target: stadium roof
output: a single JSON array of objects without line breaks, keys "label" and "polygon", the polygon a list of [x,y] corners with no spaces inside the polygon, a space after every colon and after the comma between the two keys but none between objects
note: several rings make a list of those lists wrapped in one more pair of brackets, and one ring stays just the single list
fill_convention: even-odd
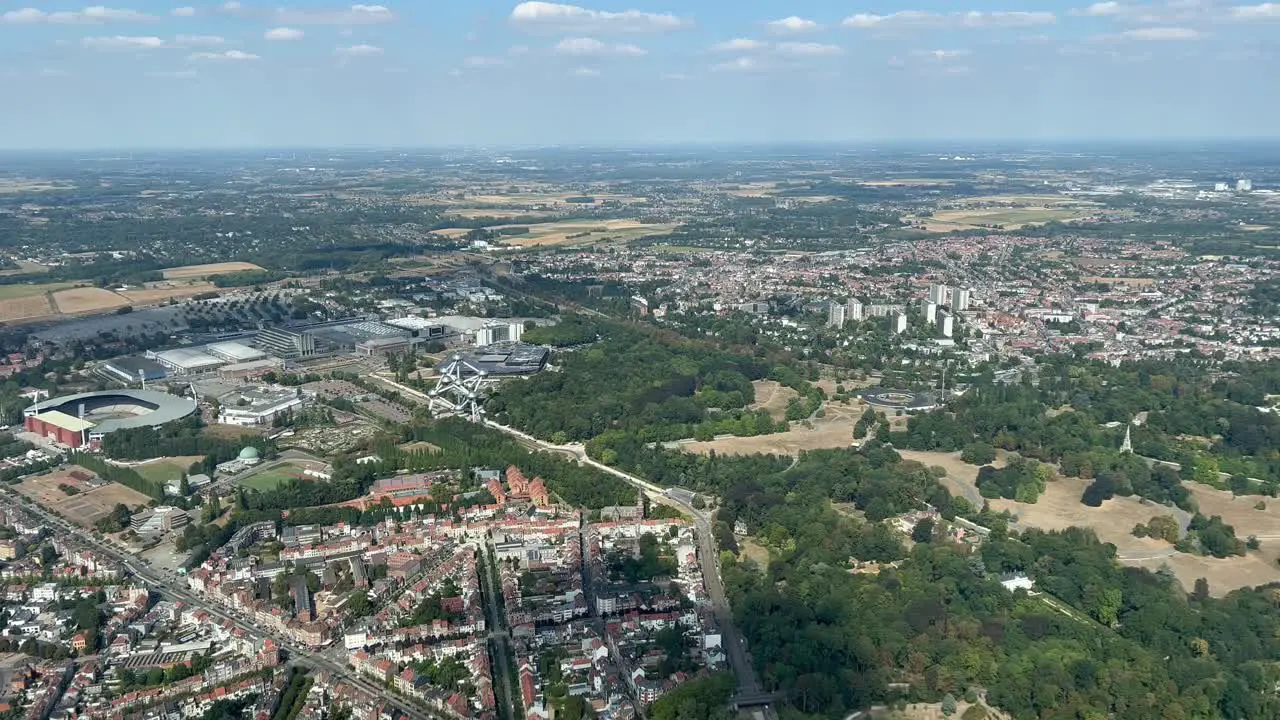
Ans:
[{"label": "stadium roof", "polygon": [[60,428],[74,432],[79,432],[94,427],[94,423],[55,410],[40,414],[39,419],[44,422],[51,424]]},{"label": "stadium roof", "polygon": [[78,421],[79,405],[83,403],[88,411],[106,407],[134,405],[146,411],[141,414],[123,417],[111,417],[93,423],[95,432],[108,433],[123,429],[143,427],[153,427],[184,418],[196,411],[196,405],[192,400],[153,390],[120,389],[76,394],[49,399],[32,405],[26,410],[26,414],[36,414],[43,418],[52,413],[60,413]]}]

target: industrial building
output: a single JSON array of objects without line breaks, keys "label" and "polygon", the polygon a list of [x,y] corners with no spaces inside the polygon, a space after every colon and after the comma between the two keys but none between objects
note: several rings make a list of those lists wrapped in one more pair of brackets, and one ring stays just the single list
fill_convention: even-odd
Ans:
[{"label": "industrial building", "polygon": [[151,390],[116,390],[84,393],[56,398],[36,403],[24,410],[24,428],[71,448],[98,447],[105,435],[119,430],[143,427],[155,427],[187,417],[196,412],[198,407],[193,400]]},{"label": "industrial building", "polygon": [[307,332],[298,331],[282,328],[265,328],[260,330],[254,341],[256,347],[270,354],[285,359],[294,360],[311,356],[316,354],[316,342],[314,337]]},{"label": "industrial building", "polygon": [[218,422],[222,424],[242,426],[255,426],[270,425],[274,419],[303,405],[303,399],[300,389],[293,388],[257,387],[237,390],[219,397],[219,411]]},{"label": "industrial building", "polygon": [[152,360],[139,357],[120,357],[100,363],[95,369],[98,374],[113,380],[127,384],[152,382],[164,379],[168,374],[164,366]]},{"label": "industrial building", "polygon": [[225,364],[224,360],[197,349],[189,348],[179,348],[165,351],[148,351],[147,358],[154,360],[166,369],[178,375],[185,375],[198,374],[215,370]]},{"label": "industrial building", "polygon": [[207,345],[204,349],[206,353],[229,363],[244,363],[262,359],[268,357],[266,353],[260,350],[238,342],[220,342]]}]

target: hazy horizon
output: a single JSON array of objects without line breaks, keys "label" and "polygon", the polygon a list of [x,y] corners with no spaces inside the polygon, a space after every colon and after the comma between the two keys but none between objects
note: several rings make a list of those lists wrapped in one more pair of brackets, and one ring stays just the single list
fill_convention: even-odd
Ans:
[{"label": "hazy horizon", "polygon": [[104,7],[17,0],[0,11],[0,90],[7,108],[0,116],[0,150],[146,150],[150,149],[619,147],[966,142],[1270,141],[1280,137],[1270,120],[1280,109],[1269,71],[1280,50],[1280,4],[1213,0],[974,2],[961,6],[942,0],[901,2],[608,0],[569,4],[483,0],[454,4],[377,0],[378,4],[217,2],[187,5],[156,0],[124,0]]}]

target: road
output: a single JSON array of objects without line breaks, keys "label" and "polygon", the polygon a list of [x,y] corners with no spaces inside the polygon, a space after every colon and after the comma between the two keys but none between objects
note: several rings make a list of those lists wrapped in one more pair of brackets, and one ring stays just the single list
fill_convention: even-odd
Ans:
[{"label": "road", "polygon": [[[595,461],[587,455],[584,447],[580,444],[556,445],[544,442],[518,430],[487,420],[487,426],[518,438],[528,447],[569,456],[582,463],[619,478],[646,492],[652,501],[672,507],[694,519],[699,544],[700,564],[704,580],[711,602],[711,607],[722,637],[722,645],[730,660],[737,682],[738,697],[749,697],[762,695],[762,689],[743,641],[734,623],[720,574],[719,555],[711,530],[711,518],[707,513],[667,494],[667,490],[643,479]],[[766,708],[767,717],[777,717],[771,705]]]},{"label": "road", "polygon": [[51,526],[69,534],[77,536],[81,542],[116,560],[143,582],[148,589],[204,610],[214,617],[230,622],[258,643],[262,643],[269,637],[290,653],[292,663],[329,672],[333,678],[344,681],[388,702],[413,720],[437,720],[437,716],[407,704],[384,688],[352,672],[346,667],[340,646],[320,652],[299,645],[278,632],[261,626],[246,614],[225,607],[206,598],[187,587],[184,578],[172,572],[155,570],[142,563],[137,557],[111,543],[68,522],[22,496],[7,485],[1,489],[14,501],[28,511],[40,517]]},{"label": "road", "polygon": [[491,672],[494,676],[496,689],[497,676],[501,676],[501,680],[505,695],[505,701],[512,712],[508,717],[518,717],[519,713],[514,712],[523,699],[516,693],[512,680],[514,674],[511,668],[511,661],[513,656],[510,633],[506,627],[501,609],[501,589],[493,582],[498,570],[491,564],[486,542],[477,549],[481,560],[478,569],[484,589],[484,600],[489,638],[492,642]]}]

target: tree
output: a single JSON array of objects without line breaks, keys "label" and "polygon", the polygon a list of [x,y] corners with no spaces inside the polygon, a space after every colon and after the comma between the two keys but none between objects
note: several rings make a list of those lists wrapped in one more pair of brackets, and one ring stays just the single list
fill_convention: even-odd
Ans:
[{"label": "tree", "polygon": [[950,692],[944,695],[941,704],[941,709],[944,716],[949,717],[953,715],[957,712],[957,700]]},{"label": "tree", "polygon": [[975,465],[985,465],[994,462],[997,457],[997,453],[994,447],[986,443],[977,442],[968,444],[962,449],[961,458],[964,462]]},{"label": "tree", "polygon": [[911,535],[912,540],[917,543],[927,543],[932,540],[934,532],[934,519],[926,517],[920,520],[913,529]]},{"label": "tree", "polygon": [[1203,602],[1210,597],[1210,589],[1209,584],[1206,578],[1201,577],[1195,580],[1192,596],[1195,600]]}]

